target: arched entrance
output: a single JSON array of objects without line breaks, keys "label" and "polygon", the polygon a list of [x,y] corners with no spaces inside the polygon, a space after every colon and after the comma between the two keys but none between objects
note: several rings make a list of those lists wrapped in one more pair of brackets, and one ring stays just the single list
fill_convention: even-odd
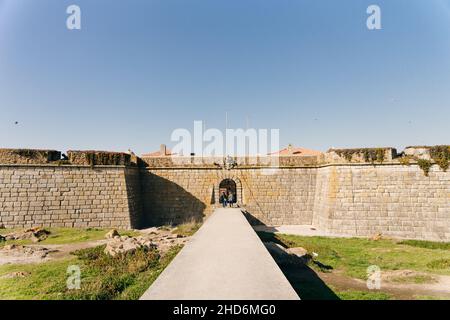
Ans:
[{"label": "arched entrance", "polygon": [[[235,181],[227,178],[227,179],[222,180],[219,185],[219,195],[221,195],[224,193],[224,194],[228,196],[231,193],[233,196],[233,203],[237,203],[238,199],[237,186]],[[220,201],[220,196],[219,197],[219,203]]]}]

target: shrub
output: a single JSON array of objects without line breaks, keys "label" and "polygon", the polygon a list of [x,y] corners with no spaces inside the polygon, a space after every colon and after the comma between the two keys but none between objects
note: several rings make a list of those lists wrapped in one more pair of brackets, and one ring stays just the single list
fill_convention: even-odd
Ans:
[{"label": "shrub", "polygon": [[333,151],[341,157],[345,158],[347,161],[351,162],[354,155],[361,155],[365,162],[369,162],[374,163],[376,162],[381,163],[385,160],[385,153],[388,148],[361,148],[357,149],[330,149],[329,152]]},{"label": "shrub", "polygon": [[423,171],[426,177],[427,175],[428,177],[430,169],[432,166],[432,162],[429,160],[423,159],[419,159],[418,158],[417,163],[419,166]]},{"label": "shrub", "polygon": [[79,250],[73,253],[83,264],[83,275],[85,275],[80,290],[67,292],[64,297],[66,299],[79,299],[102,300],[113,299],[135,283],[140,274],[158,266],[160,261],[160,255],[156,249],[140,248],[132,252],[117,255],[113,257],[104,253],[105,245],[97,247]]},{"label": "shrub", "polygon": [[450,156],[450,146],[440,145],[442,146],[434,146],[430,148],[430,155],[432,159],[436,162],[443,171],[447,170],[449,166]]}]

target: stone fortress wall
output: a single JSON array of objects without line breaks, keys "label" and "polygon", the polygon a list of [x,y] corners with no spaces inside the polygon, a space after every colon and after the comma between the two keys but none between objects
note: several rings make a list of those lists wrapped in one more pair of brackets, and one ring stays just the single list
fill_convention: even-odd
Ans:
[{"label": "stone fortress wall", "polygon": [[[139,158],[124,154],[91,152],[68,152],[69,160],[55,162],[52,157],[34,156],[47,163],[32,163],[22,160],[12,163],[12,150],[0,152],[0,224],[10,227],[40,225],[79,227],[110,227],[137,228],[150,225],[160,225],[201,219],[211,213],[219,205],[219,183],[226,178],[236,182],[238,204],[245,209],[250,222],[270,225],[297,224],[313,225],[329,232],[356,236],[370,236],[378,233],[395,237],[440,240],[450,240],[450,174],[444,170],[449,148],[445,146],[436,148],[424,147],[407,148],[400,158],[395,149],[389,148],[332,150],[319,156],[280,156],[276,165],[266,159],[234,158],[234,165],[227,168],[222,158],[176,157],[167,156]],[[30,156],[23,152],[16,157]]]},{"label": "stone fortress wall", "polygon": [[[139,225],[142,214],[142,206],[140,194],[139,168],[130,166],[130,160],[127,155],[112,153],[106,153],[118,159],[107,162],[104,166],[99,160],[97,165],[89,162],[90,152],[74,152],[71,160],[60,160],[61,152],[49,150],[21,150],[1,149],[0,154],[0,224],[8,228],[41,226],[86,228],[91,227],[110,227],[129,228]],[[86,158],[83,163],[82,158]],[[127,158],[128,162],[123,159]]]}]

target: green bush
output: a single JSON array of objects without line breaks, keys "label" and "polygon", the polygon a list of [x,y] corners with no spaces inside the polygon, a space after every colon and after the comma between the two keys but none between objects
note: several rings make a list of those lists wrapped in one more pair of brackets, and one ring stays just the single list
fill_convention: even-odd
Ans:
[{"label": "green bush", "polygon": [[160,261],[160,255],[156,249],[140,248],[132,252],[117,255],[113,257],[104,253],[105,245],[93,248],[78,250],[73,253],[83,263],[82,273],[83,277],[80,290],[67,291],[63,298],[67,299],[111,300],[115,298],[128,288],[136,283],[136,280],[141,273],[151,270],[159,265]]},{"label": "green bush", "polygon": [[430,155],[432,159],[436,162],[443,171],[447,170],[449,166],[450,156],[450,146],[442,145],[440,146],[434,146],[430,148]]},{"label": "green bush", "polygon": [[417,162],[418,166],[422,169],[426,177],[427,176],[429,175],[429,172],[432,166],[432,162],[428,160],[424,159],[418,159]]}]

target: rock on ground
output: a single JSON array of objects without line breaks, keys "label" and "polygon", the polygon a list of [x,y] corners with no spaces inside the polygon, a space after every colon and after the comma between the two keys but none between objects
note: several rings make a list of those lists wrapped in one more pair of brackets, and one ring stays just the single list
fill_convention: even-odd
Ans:
[{"label": "rock on ground", "polygon": [[12,244],[10,245],[6,245],[0,249],[0,265],[10,263],[21,263],[40,262],[46,260],[48,254],[54,251],[43,247],[39,247],[25,246]]},{"label": "rock on ground", "polygon": [[0,277],[1,278],[23,278],[28,276],[32,273],[21,271],[17,271],[19,272],[14,272],[6,274]]},{"label": "rock on ground", "polygon": [[116,229],[113,229],[109,231],[105,236],[106,239],[111,239],[117,236],[121,236],[120,235]]},{"label": "rock on ground", "polygon": [[272,242],[264,242],[264,244],[274,259],[278,264],[286,265],[293,264],[305,264],[311,259],[306,249],[302,248],[303,247],[289,248],[287,249],[279,244]]},{"label": "rock on ground", "polygon": [[305,256],[309,253],[308,252],[305,248],[301,247],[293,247],[295,248],[290,248],[286,249],[287,252],[291,254],[295,255],[300,258],[307,257]]},{"label": "rock on ground", "polygon": [[[121,236],[117,235],[109,239],[104,252],[112,256],[122,253],[132,252],[140,248],[152,248],[157,249],[163,256],[172,247],[178,245],[183,245],[187,242],[188,238],[173,234],[168,230],[156,228],[146,229],[143,235],[135,237]],[[108,235],[112,234],[111,230]]]},{"label": "rock on ground", "polygon": [[40,241],[45,240],[50,233],[48,230],[38,227],[36,228],[26,229],[22,231],[15,232],[7,234],[4,236],[5,240],[25,240],[29,239],[33,242],[35,242],[35,243]]}]

